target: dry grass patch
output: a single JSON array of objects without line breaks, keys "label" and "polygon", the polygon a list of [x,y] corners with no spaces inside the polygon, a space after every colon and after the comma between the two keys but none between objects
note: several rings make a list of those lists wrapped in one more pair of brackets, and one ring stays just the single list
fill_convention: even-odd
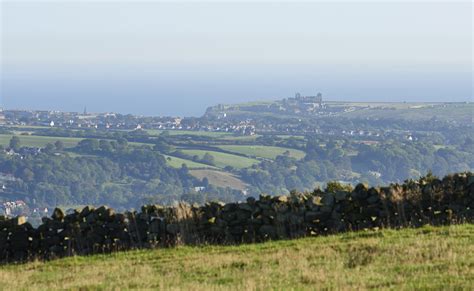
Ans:
[{"label": "dry grass patch", "polygon": [[233,189],[241,190],[245,190],[248,186],[247,184],[240,179],[234,175],[229,173],[215,170],[190,170],[190,174],[195,177],[201,180],[204,178],[208,179],[210,184],[220,187],[224,188],[229,187]]}]

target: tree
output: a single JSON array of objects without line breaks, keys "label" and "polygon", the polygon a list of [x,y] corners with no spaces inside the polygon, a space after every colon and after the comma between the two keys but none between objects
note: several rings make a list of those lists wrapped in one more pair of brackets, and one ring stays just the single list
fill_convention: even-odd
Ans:
[{"label": "tree", "polygon": [[214,157],[210,154],[206,152],[201,160],[201,162],[209,165],[215,165],[214,162]]},{"label": "tree", "polygon": [[53,144],[49,143],[45,146],[44,151],[44,152],[48,154],[52,154],[54,152],[55,148],[55,146]]},{"label": "tree", "polygon": [[96,139],[85,139],[81,141],[80,141],[77,146],[82,152],[93,152],[99,150],[99,141]]},{"label": "tree", "polygon": [[209,187],[209,181],[207,177],[205,177],[202,179],[202,183],[203,187],[207,187],[205,188]]},{"label": "tree", "polygon": [[26,182],[30,182],[34,180],[34,174],[30,169],[26,168],[25,168],[22,173],[22,177]]},{"label": "tree", "polygon": [[178,171],[178,173],[182,179],[186,178],[189,173],[189,169],[187,165],[183,163],[181,166],[181,167]]},{"label": "tree", "polygon": [[166,154],[172,152],[174,149],[171,145],[167,143],[167,142],[164,138],[160,137],[159,137],[156,142],[154,148],[155,151],[158,151]]},{"label": "tree", "polygon": [[14,149],[12,150],[17,151],[19,150],[21,146],[21,142],[19,138],[20,137],[14,136],[10,139],[9,145],[10,149]]},{"label": "tree", "polygon": [[111,141],[105,140],[100,140],[99,142],[99,146],[101,150],[101,151],[106,152],[112,152],[113,150],[113,148],[110,142]]},{"label": "tree", "polygon": [[64,143],[61,141],[59,140],[55,142],[54,145],[57,151],[63,151],[64,149]]},{"label": "tree", "polygon": [[123,150],[127,149],[128,145],[128,143],[127,139],[126,139],[122,137],[118,139],[117,140],[118,147],[116,148],[119,150]]}]

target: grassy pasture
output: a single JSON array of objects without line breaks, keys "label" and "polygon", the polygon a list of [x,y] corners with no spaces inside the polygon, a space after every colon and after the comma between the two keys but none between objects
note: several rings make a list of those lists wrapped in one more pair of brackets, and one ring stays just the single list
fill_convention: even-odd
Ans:
[{"label": "grassy pasture", "polygon": [[181,168],[182,164],[186,164],[186,165],[189,169],[202,168],[215,168],[215,167],[205,164],[192,161],[172,156],[167,155],[163,155],[167,160],[168,165],[174,168]]},{"label": "grassy pasture", "polygon": [[206,177],[209,181],[209,183],[216,186],[225,188],[229,187],[233,189],[242,190],[246,189],[247,185],[241,180],[229,173],[220,171],[212,170],[190,170],[190,174],[197,178],[201,180]]},{"label": "grassy pasture", "polygon": [[[44,147],[49,143],[53,143],[59,140],[63,142],[66,148],[71,148],[76,146],[79,142],[86,138],[64,137],[47,136],[25,135],[15,135],[20,138],[21,146],[36,147]],[[8,146],[11,138],[14,135],[8,134],[0,134],[0,145]],[[137,147],[144,146],[151,147],[152,145],[144,143],[134,142],[130,142],[129,145]]]},{"label": "grassy pasture", "polygon": [[287,150],[290,154],[290,158],[291,157],[298,159],[298,160],[304,158],[305,154],[303,151],[298,150],[272,146],[254,145],[221,145],[217,147],[227,151],[243,154],[252,157],[258,157],[270,159],[275,159],[279,155],[283,155]]},{"label": "grassy pasture", "polygon": [[[22,146],[35,147],[43,147],[49,143],[53,143],[59,140],[61,140],[66,148],[70,148],[76,146],[78,142],[84,139],[82,138],[63,137],[45,136],[21,135],[17,135],[20,139]],[[8,146],[11,139],[13,135],[4,134],[0,134],[0,145]]]},{"label": "grassy pasture", "polygon": [[441,104],[437,102],[361,102],[339,101],[325,101],[328,105],[336,107],[351,107],[349,106],[358,107],[369,107],[373,108],[377,107],[382,108],[409,109],[412,108],[418,108],[434,106]]},{"label": "grassy pasture", "polygon": [[13,129],[17,128],[22,129],[49,129],[52,127],[48,126],[43,126],[25,125],[6,125],[5,127]]},{"label": "grassy pasture", "polygon": [[230,135],[228,136],[224,136],[219,138],[219,140],[232,141],[241,141],[241,142],[245,141],[250,142],[255,141],[261,135],[255,135],[249,136],[251,135],[238,136]]},{"label": "grassy pasture", "polygon": [[306,139],[305,138],[305,136],[299,135],[277,135],[277,137],[284,139],[288,139],[292,138],[302,140]]},{"label": "grassy pasture", "polygon": [[203,150],[199,150],[183,149],[182,151],[186,154],[193,156],[196,155],[201,158],[207,153],[213,156],[215,161],[215,165],[218,167],[223,168],[227,166],[231,166],[235,168],[246,168],[258,163],[258,160],[240,156],[221,152]]},{"label": "grassy pasture", "polygon": [[[182,135],[201,136],[217,138],[222,137],[232,136],[232,134],[231,133],[223,132],[216,132],[202,131],[182,130],[165,130],[172,136]],[[150,135],[159,135],[164,132],[164,130],[160,130],[148,129],[145,131]]]},{"label": "grassy pasture", "polygon": [[257,244],[234,246],[179,247],[167,249],[145,250],[85,257],[73,257],[47,262],[35,262],[22,265],[6,265],[0,267],[0,281],[4,290],[98,289],[116,290],[127,289],[191,290],[299,290],[334,289],[338,290],[371,289],[411,290],[416,289],[471,290],[474,285],[474,225],[466,225],[360,232]]},{"label": "grassy pasture", "polygon": [[384,109],[379,108],[368,110],[361,110],[345,113],[345,117],[358,118],[365,118],[369,117],[373,118],[396,119],[418,121],[427,120],[435,117],[441,120],[456,120],[459,122],[472,122],[474,107],[473,103],[466,104],[464,103],[456,103],[440,105],[441,104],[411,103],[404,104],[404,103],[386,104],[386,108],[396,108],[396,110]]}]

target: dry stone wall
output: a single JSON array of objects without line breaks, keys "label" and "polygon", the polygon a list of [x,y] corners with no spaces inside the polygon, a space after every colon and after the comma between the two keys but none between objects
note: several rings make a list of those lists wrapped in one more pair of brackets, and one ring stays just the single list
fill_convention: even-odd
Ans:
[{"label": "dry stone wall", "polygon": [[316,190],[311,193],[294,193],[289,196],[270,196],[262,195],[257,199],[250,197],[243,203],[227,203],[212,202],[201,206],[191,206],[183,203],[175,207],[165,207],[157,205],[146,205],[138,212],[116,213],[111,209],[104,206],[97,208],[87,207],[66,216],[60,209],[55,209],[50,218],[43,218],[43,223],[35,229],[22,216],[12,219],[0,218],[0,262],[26,261],[33,259],[47,259],[75,255],[83,255],[141,248],[165,247],[180,244],[199,244],[203,243],[226,244],[259,242],[267,240],[284,239],[366,229],[389,227],[415,227],[427,224],[434,225],[474,221],[474,173],[459,173],[439,179],[430,177],[380,188],[370,188],[362,184],[357,185],[352,192],[342,191],[331,193]]}]

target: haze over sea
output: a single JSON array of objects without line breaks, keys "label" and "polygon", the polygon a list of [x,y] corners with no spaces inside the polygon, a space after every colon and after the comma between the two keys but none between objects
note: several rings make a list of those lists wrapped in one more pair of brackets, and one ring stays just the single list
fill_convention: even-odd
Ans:
[{"label": "haze over sea", "polygon": [[378,3],[373,2],[345,3],[187,3],[66,1],[62,2],[3,1],[1,5],[2,26],[1,101],[4,108],[52,109],[81,112],[86,105],[90,112],[111,111],[147,115],[201,116],[208,106],[224,103],[279,99],[291,96],[297,91],[309,96],[321,91],[325,99],[351,101],[471,101],[473,96],[472,61],[472,2]]}]

